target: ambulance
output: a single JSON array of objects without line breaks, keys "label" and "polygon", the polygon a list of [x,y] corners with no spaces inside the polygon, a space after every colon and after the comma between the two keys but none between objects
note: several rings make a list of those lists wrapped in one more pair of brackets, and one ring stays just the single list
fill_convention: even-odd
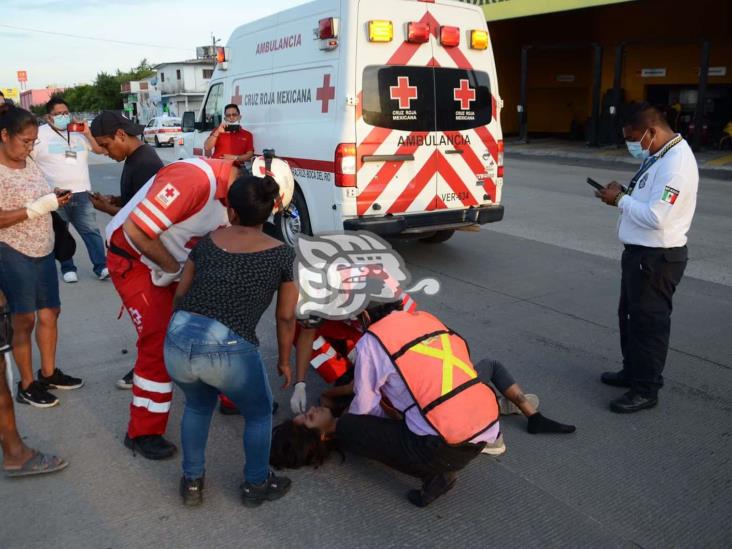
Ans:
[{"label": "ambulance", "polygon": [[500,97],[491,42],[482,10],[471,4],[446,0],[317,0],[238,27],[225,47],[218,48],[216,67],[201,111],[184,113],[181,157],[203,155],[205,138],[221,123],[225,104],[234,103],[240,107],[243,127],[253,133],[255,152],[271,149],[289,162],[297,181],[291,208],[275,220],[286,242],[293,243],[299,233],[314,234],[346,230],[366,230],[388,237],[413,237],[428,242],[444,242],[456,231],[502,220],[503,148],[500,114],[503,103]]}]

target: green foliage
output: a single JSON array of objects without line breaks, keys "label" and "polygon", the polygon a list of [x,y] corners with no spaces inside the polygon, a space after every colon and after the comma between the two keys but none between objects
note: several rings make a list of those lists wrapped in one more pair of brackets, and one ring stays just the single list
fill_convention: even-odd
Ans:
[{"label": "green foliage", "polygon": [[[93,85],[82,85],[66,89],[63,94],[64,99],[69,103],[72,111],[79,112],[94,112],[106,109],[121,110],[123,106],[123,95],[120,90],[124,82],[140,80],[153,76],[155,72],[147,59],[142,59],[138,65],[125,72],[117,70],[115,74],[110,74],[103,72],[98,73]],[[40,106],[41,112],[45,114],[44,106]]]}]

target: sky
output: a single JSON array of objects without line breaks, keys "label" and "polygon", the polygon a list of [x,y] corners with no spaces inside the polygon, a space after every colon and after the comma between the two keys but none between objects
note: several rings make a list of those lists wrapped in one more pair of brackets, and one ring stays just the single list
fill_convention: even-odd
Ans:
[{"label": "sky", "polygon": [[[195,47],[211,44],[211,34],[222,38],[222,45],[226,43],[232,31],[239,25],[305,2],[307,0],[0,0],[0,87],[19,87],[15,71],[26,70],[28,74],[28,88],[42,88],[52,84],[62,87],[92,82],[99,71],[113,72],[118,69],[127,70],[137,65],[145,57],[151,64],[195,58]],[[52,35],[16,29],[16,27],[143,44],[150,45],[133,45]]]}]

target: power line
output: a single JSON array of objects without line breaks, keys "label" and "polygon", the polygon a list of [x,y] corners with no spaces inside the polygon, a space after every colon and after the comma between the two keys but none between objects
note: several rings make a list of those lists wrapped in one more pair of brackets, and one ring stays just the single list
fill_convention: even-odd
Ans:
[{"label": "power line", "polygon": [[130,45],[179,50],[184,50],[188,51],[192,48],[186,48],[153,44],[134,42],[110,39],[87,36],[51,31],[21,27],[3,24],[0,24],[0,27],[16,30],[30,32],[80,39],[96,41],[114,43],[124,45]]}]

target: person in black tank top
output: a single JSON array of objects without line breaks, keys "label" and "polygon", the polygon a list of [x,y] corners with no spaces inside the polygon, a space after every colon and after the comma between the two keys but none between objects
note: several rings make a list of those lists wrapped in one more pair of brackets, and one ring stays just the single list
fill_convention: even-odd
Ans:
[{"label": "person in black tank top", "polygon": [[201,240],[193,249],[185,266],[175,299],[175,311],[167,332],[165,344],[165,362],[169,375],[185,394],[186,400],[182,423],[183,471],[180,487],[184,505],[201,504],[204,478],[205,450],[210,422],[220,391],[232,400],[244,416],[245,428],[243,440],[246,457],[241,501],[247,506],[254,506],[283,496],[290,488],[290,479],[276,476],[268,469],[272,426],[272,396],[264,365],[259,352],[256,325],[277,294],[276,318],[279,358],[277,368],[286,388],[291,382],[290,356],[295,327],[295,309],[298,293],[293,277],[294,249],[262,233],[262,226],[272,211],[280,189],[272,177],[260,178],[246,175],[234,182],[228,193],[229,215],[233,226],[215,231]]}]

